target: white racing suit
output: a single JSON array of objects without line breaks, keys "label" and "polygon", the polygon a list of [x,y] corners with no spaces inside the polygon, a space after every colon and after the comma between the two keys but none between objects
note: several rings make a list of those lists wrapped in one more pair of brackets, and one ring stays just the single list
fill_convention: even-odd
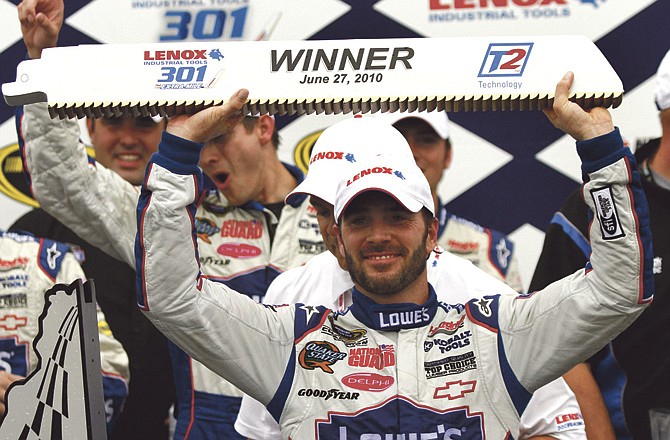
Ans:
[{"label": "white racing suit", "polygon": [[[22,135],[25,143],[24,160],[35,197],[43,208],[85,240],[135,268],[134,246],[136,231],[136,209],[140,190],[88,157],[84,145],[78,142],[79,130],[76,120],[51,120],[45,104],[27,105],[21,121]],[[201,269],[210,279],[224,284],[260,302],[273,278],[283,271],[300,265],[325,249],[318,227],[315,211],[304,196],[292,205],[284,206],[278,223],[274,214],[255,201],[240,207],[230,206],[219,192],[209,190],[194,216]],[[239,437],[233,427],[243,393],[175,346],[170,348],[178,402],[175,438],[193,440],[226,440]],[[294,167],[286,166],[299,182],[303,174]],[[270,232],[271,227],[276,227],[272,241]]]},{"label": "white racing suit", "polygon": [[[280,274],[272,283],[263,300],[265,304],[290,304],[301,303],[313,305],[324,305],[336,311],[342,311],[351,305],[351,288],[353,284],[349,273],[341,268],[335,256],[329,252],[324,252],[303,265]],[[541,435],[549,435],[558,440],[586,440],[586,432],[576,397],[561,377],[535,391],[521,418],[518,438],[523,439]],[[464,303],[492,292],[514,295],[518,293],[502,282],[473,265],[470,261],[451,254],[437,247],[427,261],[427,274],[429,282],[433,285],[440,301],[448,303]],[[274,440],[282,438],[279,426],[261,403],[245,395],[234,428],[245,437],[256,440]]]},{"label": "white racing suit", "polygon": [[616,131],[578,144],[584,172],[590,179],[584,186],[584,197],[600,218],[591,225],[593,255],[587,267],[529,296],[491,295],[456,306],[438,302],[432,287],[427,303],[380,305],[354,290],[352,306],[340,313],[323,307],[300,305],[277,307],[259,305],[223,285],[211,282],[201,274],[193,221],[203,179],[197,163],[202,146],[165,133],[158,152],[151,161],[138,207],[137,266],[139,302],[149,317],[164,334],[197,359],[267,406],[286,438],[357,439],[419,438],[510,439],[533,392],[594,353],[637,318],[653,296],[652,268],[648,211],[634,159]]},{"label": "white racing suit", "polygon": [[[31,235],[0,231],[0,369],[13,374],[25,377],[37,367],[38,360],[32,344],[39,331],[39,318],[43,311],[45,303],[45,293],[56,284],[70,284],[78,279],[85,279],[83,271],[66,245],[51,240],[36,238]],[[129,376],[127,355],[120,343],[114,338],[108,327],[103,314],[98,307],[97,313],[103,389],[108,431],[109,433],[121,411],[128,393],[128,384]],[[82,396],[72,396],[72,398],[82,398]]]}]

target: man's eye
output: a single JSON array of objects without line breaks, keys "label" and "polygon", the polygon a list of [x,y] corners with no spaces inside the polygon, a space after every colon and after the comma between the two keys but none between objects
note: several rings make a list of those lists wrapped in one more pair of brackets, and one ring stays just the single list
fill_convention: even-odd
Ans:
[{"label": "man's eye", "polygon": [[356,225],[361,225],[365,224],[366,220],[366,218],[364,217],[354,217],[350,219],[350,223]]}]

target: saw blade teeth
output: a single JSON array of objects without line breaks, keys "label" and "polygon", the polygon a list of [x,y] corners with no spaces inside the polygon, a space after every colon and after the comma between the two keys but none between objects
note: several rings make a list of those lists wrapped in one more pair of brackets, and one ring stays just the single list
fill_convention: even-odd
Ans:
[{"label": "saw blade teeth", "polygon": [[194,101],[185,101],[183,104],[183,112],[186,114],[191,114],[195,113],[196,109],[196,105]]},{"label": "saw blade teeth", "polygon": [[315,114],[316,112],[316,100],[312,99],[310,99],[306,101],[307,113],[308,115]]},{"label": "saw blade teeth", "polygon": [[150,112],[148,108],[148,102],[144,101],[146,102],[140,102],[137,106],[138,111],[139,111],[141,116],[145,118],[151,116]]},{"label": "saw blade teeth", "polygon": [[410,102],[410,105],[408,111],[426,111],[428,103],[428,100],[426,96],[419,96],[421,97],[417,97],[413,98]]},{"label": "saw blade teeth", "polygon": [[491,95],[490,98],[490,110],[493,111],[503,110],[502,107],[502,96],[500,95]]},{"label": "saw blade teeth", "polygon": [[399,106],[399,98],[397,97],[389,97],[387,101],[388,112],[396,112]]},{"label": "saw blade teeth", "polygon": [[287,113],[288,114],[292,115],[296,113],[296,111],[295,100],[288,100],[285,105]]},{"label": "saw blade teeth", "polygon": [[276,105],[276,114],[282,116],[287,114],[286,111],[286,99],[280,99],[282,100],[277,100]]},{"label": "saw blade teeth", "polygon": [[532,105],[531,101],[537,98],[527,94],[526,95],[520,96],[512,100],[512,104],[511,109],[514,110],[528,110]]},{"label": "saw blade teeth", "polygon": [[343,113],[343,104],[344,100],[342,99],[337,99],[333,101],[333,112],[338,114]]},{"label": "saw blade teeth", "polygon": [[99,118],[103,117],[105,109],[104,108],[104,103],[97,101],[96,103],[95,101],[91,107],[91,111],[93,114],[92,118],[93,117],[95,118]]},{"label": "saw blade teeth", "polygon": [[444,97],[436,97],[432,99],[424,98],[425,101],[424,104],[426,111],[441,111],[445,110],[447,103],[447,98],[443,96]]},{"label": "saw blade teeth", "polygon": [[257,115],[258,113],[258,100],[249,100],[247,104],[248,111],[246,113],[253,115]]},{"label": "saw blade teeth", "polygon": [[416,97],[412,98],[413,99],[408,100],[407,111],[409,112],[413,112],[418,110],[420,105],[420,99]]},{"label": "saw blade teeth", "polygon": [[461,101],[462,97],[458,97],[454,96],[451,101],[451,107],[450,111],[457,112],[462,110],[462,105]]},{"label": "saw blade teeth", "polygon": [[409,99],[408,97],[403,97],[405,98],[400,98],[398,101],[398,107],[397,111],[401,111],[402,112],[407,111],[408,107],[408,103]]},{"label": "saw blade teeth", "polygon": [[371,113],[375,111],[375,107],[379,104],[377,99],[368,98],[364,100],[363,108],[365,109],[365,113]]},{"label": "saw blade teeth", "polygon": [[[244,112],[248,114],[296,115],[366,113],[405,111],[439,111],[444,110],[448,112],[540,110],[550,107],[553,103],[553,94],[533,94],[418,96],[367,97],[290,99],[286,98],[264,100],[254,99],[244,104]],[[69,103],[59,102],[47,104],[51,118],[118,117],[141,117],[158,116],[167,117],[179,114],[192,114],[209,107],[220,105],[226,101],[219,99],[175,101],[89,101]],[[568,98],[585,109],[602,106],[615,108],[620,105],[623,99],[623,93],[602,93],[579,93]]]},{"label": "saw blade teeth", "polygon": [[372,104],[370,98],[365,98],[360,100],[360,104],[359,111],[361,113],[370,113]]},{"label": "saw blade teeth", "polygon": [[323,113],[327,115],[329,115],[333,113],[333,108],[332,104],[333,102],[332,98],[328,98],[322,102],[323,109]]},{"label": "saw blade teeth", "polygon": [[358,98],[360,99],[356,99],[352,100],[351,105],[351,112],[355,113],[353,114],[361,113],[362,103],[362,98]]},{"label": "saw blade teeth", "polygon": [[351,100],[349,99],[343,99],[341,103],[341,113],[350,113],[351,111]]},{"label": "saw blade teeth", "polygon": [[502,111],[507,111],[511,110],[512,100],[511,96],[509,95],[502,95],[499,99],[495,100],[492,104],[492,110],[495,111],[497,110]]},{"label": "saw blade teeth", "polygon": [[481,109],[481,101],[479,101],[479,99],[472,96],[468,96],[465,100],[466,111],[476,111],[480,109]]},{"label": "saw blade teeth", "polygon": [[309,100],[305,100],[304,106],[305,112],[304,114],[308,115],[314,113],[313,101]]},{"label": "saw blade teeth", "polygon": [[429,106],[428,105],[428,97],[426,96],[422,96],[417,99],[416,103],[416,107],[417,111],[423,112],[428,111]]},{"label": "saw blade teeth", "polygon": [[76,103],[67,104],[64,108],[65,113],[67,117],[73,119],[77,117],[77,115],[75,111],[75,107]]},{"label": "saw blade teeth", "polygon": [[120,107],[120,103],[118,104],[114,104],[111,106],[112,112],[112,117],[118,117],[116,118],[123,116],[123,113]]},{"label": "saw blade teeth", "polygon": [[375,99],[370,99],[369,104],[370,102],[370,108],[369,112],[372,113],[376,113],[381,111],[383,106],[386,101],[386,99],[382,98],[377,98]]},{"label": "saw blade teeth", "polygon": [[475,111],[477,110],[474,107],[474,98],[471,96],[465,96],[463,100],[464,110],[464,111],[468,112]]},{"label": "saw blade teeth", "polygon": [[167,114],[165,110],[165,106],[167,103],[167,101],[157,101],[155,105],[156,106],[157,114],[161,116],[162,117],[167,117]]},{"label": "saw blade teeth", "polygon": [[489,95],[484,95],[474,99],[473,103],[475,104],[477,108],[476,110],[479,111],[486,111],[491,109],[492,105],[492,97]]},{"label": "saw blade teeth", "polygon": [[368,113],[370,110],[370,102],[369,98],[361,98],[358,102],[358,108],[355,113]]},{"label": "saw blade teeth", "polygon": [[299,115],[301,115],[305,113],[305,104],[304,100],[296,100],[295,105],[295,112]]},{"label": "saw blade teeth", "polygon": [[103,107],[102,105],[101,109],[103,116],[104,117],[108,117],[108,118],[113,116],[113,110],[111,104],[112,103],[103,103]]},{"label": "saw blade teeth", "polygon": [[381,98],[376,98],[378,99],[371,99],[370,102],[370,113],[375,113],[381,111],[383,104],[386,100]]},{"label": "saw blade teeth", "polygon": [[148,117],[152,117],[157,115],[157,113],[155,110],[155,101],[147,101],[144,105],[144,107]]},{"label": "saw blade teeth", "polygon": [[381,103],[380,113],[381,112],[391,112],[394,110],[393,109],[397,108],[397,100],[390,97],[386,97],[388,98],[383,99]]},{"label": "saw blade teeth", "polygon": [[322,100],[316,100],[314,104],[315,113],[318,114],[322,114],[325,112],[325,108],[324,101]]},{"label": "saw blade teeth", "polygon": [[288,111],[288,100],[284,99],[283,100],[279,100],[277,105],[278,109],[278,110],[277,114],[281,116],[287,115],[291,114]]},{"label": "saw blade teeth", "polygon": [[84,118],[86,115],[85,109],[84,109],[83,105],[78,105],[74,107],[73,108],[73,109],[77,118],[80,119]]}]

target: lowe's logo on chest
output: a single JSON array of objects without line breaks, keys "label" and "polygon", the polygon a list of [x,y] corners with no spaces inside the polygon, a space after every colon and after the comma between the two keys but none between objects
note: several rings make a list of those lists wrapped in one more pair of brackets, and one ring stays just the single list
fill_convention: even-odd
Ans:
[{"label": "lowe's logo on chest", "polygon": [[[428,408],[401,397],[388,400],[377,407],[373,407],[357,413],[335,412],[329,412],[327,419],[316,420],[316,439],[323,440],[433,440],[480,440],[484,438],[482,414],[475,412],[471,413],[468,407],[443,410]],[[405,423],[398,423],[401,419]]]},{"label": "lowe's logo on chest", "polygon": [[430,321],[430,316],[427,308],[422,308],[417,310],[387,313],[381,312],[378,314],[380,326],[382,328],[410,325],[417,324]]}]

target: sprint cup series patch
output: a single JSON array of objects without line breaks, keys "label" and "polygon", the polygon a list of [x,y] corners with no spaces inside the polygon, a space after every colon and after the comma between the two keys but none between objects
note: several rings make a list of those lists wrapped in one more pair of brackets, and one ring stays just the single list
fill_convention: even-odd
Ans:
[{"label": "sprint cup series patch", "polygon": [[611,240],[625,236],[619,218],[615,203],[611,191],[610,187],[595,189],[590,191],[594,202],[596,215],[600,225],[603,240]]}]

